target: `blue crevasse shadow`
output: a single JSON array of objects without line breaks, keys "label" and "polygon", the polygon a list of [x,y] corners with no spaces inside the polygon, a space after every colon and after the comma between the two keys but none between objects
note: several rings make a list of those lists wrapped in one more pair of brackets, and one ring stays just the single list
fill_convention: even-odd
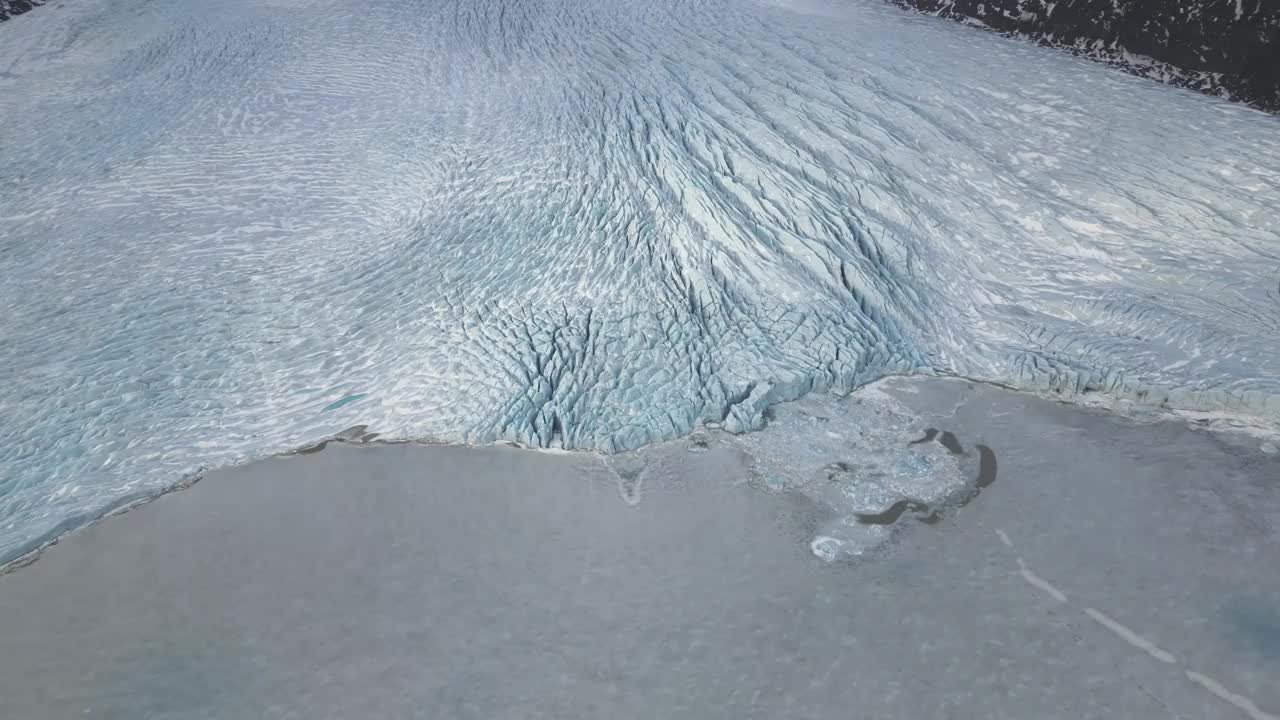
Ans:
[{"label": "blue crevasse shadow", "polygon": [[322,412],[326,412],[338,409],[367,396],[367,393],[357,393],[353,394],[349,394],[331,403],[324,408],[323,408]]}]

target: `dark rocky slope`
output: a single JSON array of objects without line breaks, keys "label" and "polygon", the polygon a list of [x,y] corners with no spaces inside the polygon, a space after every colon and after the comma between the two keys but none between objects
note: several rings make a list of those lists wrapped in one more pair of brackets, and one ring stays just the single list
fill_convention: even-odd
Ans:
[{"label": "dark rocky slope", "polygon": [[36,7],[44,4],[47,0],[0,0],[0,21],[7,20],[12,16],[24,13]]},{"label": "dark rocky slope", "polygon": [[1146,77],[1238,100],[1274,112],[1280,112],[1280,0],[1026,0],[889,0],[907,8],[983,26],[1006,34],[1029,37],[1045,45],[1068,49]]}]

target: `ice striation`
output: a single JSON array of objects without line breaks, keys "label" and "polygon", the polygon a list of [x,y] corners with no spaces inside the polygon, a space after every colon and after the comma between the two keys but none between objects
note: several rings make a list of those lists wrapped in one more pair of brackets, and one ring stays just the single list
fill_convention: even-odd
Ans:
[{"label": "ice striation", "polygon": [[[80,0],[16,17],[0,26],[0,329],[0,561],[120,502],[159,491],[194,473],[308,445],[358,423],[383,437],[618,451],[684,435],[707,421],[737,432],[761,427],[771,406],[815,392],[844,393],[890,373],[948,373],[1076,398],[1087,392],[1172,408],[1229,412],[1269,423],[1280,419],[1280,131],[1278,118],[867,0],[440,0],[436,2],[303,0],[120,3]],[[907,489],[854,485],[848,492],[929,505]],[[930,447],[930,463],[954,462],[945,447]]]}]

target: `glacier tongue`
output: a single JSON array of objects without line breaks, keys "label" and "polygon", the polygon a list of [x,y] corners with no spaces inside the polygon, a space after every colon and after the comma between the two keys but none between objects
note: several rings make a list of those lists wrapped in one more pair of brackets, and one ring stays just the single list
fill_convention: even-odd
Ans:
[{"label": "glacier tongue", "polygon": [[760,426],[768,406],[816,391],[847,391],[885,374],[936,371],[1071,395],[1096,391],[1154,404],[1280,419],[1280,134],[1277,118],[1123,75],[1071,57],[902,12],[873,1],[499,0],[346,3],[327,0],[162,0],[137,6],[78,0],[0,25],[0,306],[5,314],[0,391],[0,561],[62,527],[197,471],[294,448],[359,422],[385,437],[619,450],[685,434],[703,420],[741,431]]}]

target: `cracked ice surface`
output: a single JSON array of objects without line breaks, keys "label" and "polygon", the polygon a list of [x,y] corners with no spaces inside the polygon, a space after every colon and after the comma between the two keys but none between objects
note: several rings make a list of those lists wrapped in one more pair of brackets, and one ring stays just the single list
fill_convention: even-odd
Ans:
[{"label": "cracked ice surface", "polygon": [[0,307],[4,312],[0,350],[0,559],[123,499],[170,486],[185,474],[290,449],[360,423],[385,436],[618,450],[680,435],[707,419],[738,431],[760,426],[767,406],[817,390],[846,391],[890,372],[947,372],[1072,395],[1094,390],[1155,404],[1280,419],[1280,127],[1274,117],[1122,75],[1081,60],[864,1],[566,0],[117,2],[78,0],[0,25]]},{"label": "cracked ice surface", "polygon": [[862,388],[845,402],[814,395],[772,409],[767,432],[732,435],[714,426],[698,429],[690,436],[686,447],[695,453],[719,445],[740,451],[750,462],[750,483],[766,491],[798,493],[831,510],[818,524],[809,545],[812,553],[825,560],[861,555],[880,546],[915,521],[935,522],[944,514],[976,497],[981,487],[966,473],[973,470],[973,454],[950,432],[945,433],[951,449],[933,441],[940,431],[935,428],[920,438],[919,417],[883,391],[880,383]]}]

